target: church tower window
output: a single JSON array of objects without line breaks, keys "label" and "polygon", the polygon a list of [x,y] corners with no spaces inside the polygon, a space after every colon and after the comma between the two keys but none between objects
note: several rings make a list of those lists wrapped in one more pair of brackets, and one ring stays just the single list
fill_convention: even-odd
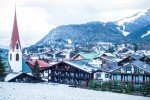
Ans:
[{"label": "church tower window", "polygon": [[16,54],[16,61],[19,61],[19,54]]},{"label": "church tower window", "polygon": [[19,49],[19,46],[17,42],[16,47],[16,49]]}]

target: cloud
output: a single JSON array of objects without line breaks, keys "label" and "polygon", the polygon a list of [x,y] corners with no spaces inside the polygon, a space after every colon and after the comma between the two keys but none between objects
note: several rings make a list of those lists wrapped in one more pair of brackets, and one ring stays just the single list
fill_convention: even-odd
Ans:
[{"label": "cloud", "polygon": [[150,0],[6,0],[0,0],[0,35],[4,35],[0,37],[4,39],[2,40],[1,38],[0,43],[0,44],[7,45],[9,45],[9,41],[5,40],[10,40],[13,24],[14,12],[15,2],[17,6],[17,14],[18,24],[20,36],[22,43],[23,46],[29,46],[35,43],[46,35],[51,29],[60,25],[73,24],[78,24],[93,21],[102,21],[106,22],[109,21],[113,21],[129,16],[142,10],[147,9],[149,8]]}]

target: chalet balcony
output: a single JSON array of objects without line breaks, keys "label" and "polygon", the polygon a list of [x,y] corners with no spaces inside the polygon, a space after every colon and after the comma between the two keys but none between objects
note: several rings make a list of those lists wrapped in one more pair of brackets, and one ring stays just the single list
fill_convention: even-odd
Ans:
[{"label": "chalet balcony", "polygon": [[74,76],[62,75],[51,75],[51,77],[55,77],[64,78],[69,78],[76,79],[80,79],[84,80],[87,79],[91,79],[91,77],[82,77],[80,76],[76,77],[78,76]]}]

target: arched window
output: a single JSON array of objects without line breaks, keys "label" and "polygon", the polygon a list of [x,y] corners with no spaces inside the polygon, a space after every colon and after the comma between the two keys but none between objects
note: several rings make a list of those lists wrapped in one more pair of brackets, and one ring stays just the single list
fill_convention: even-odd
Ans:
[{"label": "arched window", "polygon": [[17,42],[16,47],[16,49],[19,49],[19,46]]},{"label": "arched window", "polygon": [[19,54],[16,54],[16,61],[19,61]]},{"label": "arched window", "polygon": [[10,54],[10,62],[12,59],[12,54]]}]

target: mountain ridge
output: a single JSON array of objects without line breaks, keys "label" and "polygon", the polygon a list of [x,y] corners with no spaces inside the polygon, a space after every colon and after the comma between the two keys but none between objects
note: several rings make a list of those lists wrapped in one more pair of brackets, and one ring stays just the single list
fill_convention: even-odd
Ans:
[{"label": "mountain ridge", "polygon": [[[59,46],[67,44],[67,40],[69,39],[71,40],[73,45],[80,45],[91,44],[95,44],[98,42],[111,42],[116,44],[123,43],[148,43],[148,42],[150,39],[149,35],[150,33],[148,33],[150,30],[150,9],[147,10],[143,12],[139,12],[130,17],[127,17],[123,19],[117,21],[111,22],[106,22],[106,23],[98,21],[83,23],[85,24],[78,24],[62,25],[55,28],[50,31],[44,38],[37,42],[34,46],[47,45],[52,46]],[[129,19],[133,19],[131,20],[129,22]],[[148,34],[144,36],[143,36],[144,34]],[[124,23],[123,21],[124,19]]]}]

